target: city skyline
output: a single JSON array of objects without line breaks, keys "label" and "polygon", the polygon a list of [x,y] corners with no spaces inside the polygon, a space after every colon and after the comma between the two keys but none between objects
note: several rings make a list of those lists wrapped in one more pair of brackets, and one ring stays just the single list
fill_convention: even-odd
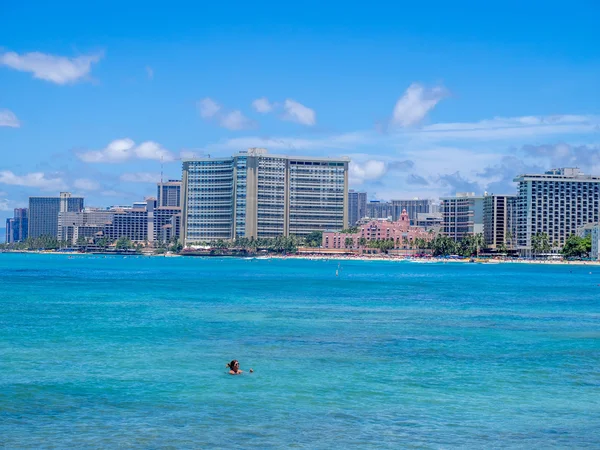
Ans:
[{"label": "city skyline", "polygon": [[[519,5],[519,11],[470,10],[468,14],[440,3],[434,8],[416,5],[397,5],[384,12],[357,10],[348,5],[319,5],[319,19],[300,11],[242,5],[230,11],[216,5],[165,14],[146,8],[129,8],[116,15],[103,10],[87,17],[81,9],[33,2],[26,13],[18,3],[6,7],[0,51],[0,83],[7,88],[0,99],[0,224],[10,217],[14,208],[27,206],[28,196],[41,196],[63,190],[87,197],[89,205],[127,204],[152,194],[162,170],[164,180],[181,177],[181,159],[192,155],[222,157],[253,147],[264,147],[277,154],[351,158],[349,188],[370,193],[370,199],[437,198],[460,192],[511,194],[517,189],[513,179],[518,174],[575,166],[590,174],[600,174],[599,49],[594,43],[593,22],[599,7],[588,2],[575,2],[567,12],[545,4],[543,13],[534,5]],[[31,26],[21,27],[19,18],[26,14]]]}]

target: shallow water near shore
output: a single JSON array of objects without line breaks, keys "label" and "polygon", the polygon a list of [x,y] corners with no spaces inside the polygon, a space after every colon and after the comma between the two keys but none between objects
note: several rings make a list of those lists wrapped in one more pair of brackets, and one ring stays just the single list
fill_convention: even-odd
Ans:
[{"label": "shallow water near shore", "polygon": [[[507,264],[461,264],[281,259],[151,258],[0,254],[0,445],[8,448],[221,447],[287,447],[328,448],[333,446],[414,447],[600,447],[600,267]],[[256,372],[236,377],[226,375],[225,363],[239,358],[242,369]]]}]

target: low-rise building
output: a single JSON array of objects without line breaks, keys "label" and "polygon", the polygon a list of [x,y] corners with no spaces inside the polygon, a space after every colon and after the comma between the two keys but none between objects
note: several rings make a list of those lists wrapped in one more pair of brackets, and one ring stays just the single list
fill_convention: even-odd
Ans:
[{"label": "low-rise building", "polygon": [[424,228],[410,225],[410,220],[406,210],[403,210],[399,220],[395,222],[388,220],[372,220],[359,226],[359,231],[355,233],[342,233],[338,231],[327,231],[323,233],[322,246],[325,249],[356,249],[362,252],[369,247],[369,243],[373,241],[391,241],[393,245],[393,249],[418,250],[416,244],[416,239],[422,239],[426,241],[433,239],[434,233],[427,232]]}]

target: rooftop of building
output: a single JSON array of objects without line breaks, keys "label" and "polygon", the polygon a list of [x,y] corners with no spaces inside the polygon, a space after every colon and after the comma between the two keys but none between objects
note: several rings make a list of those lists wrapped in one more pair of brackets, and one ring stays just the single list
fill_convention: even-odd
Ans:
[{"label": "rooftop of building", "polygon": [[270,154],[267,149],[261,148],[249,148],[248,150],[244,150],[227,157],[220,156],[215,158],[210,156],[186,158],[182,159],[182,162],[222,161],[228,161],[235,157],[246,156],[259,156],[269,158],[278,158],[296,161],[308,161],[331,162],[349,162],[350,158],[345,156],[337,157],[302,156],[296,155],[290,155]]},{"label": "rooftop of building", "polygon": [[462,199],[482,199],[485,197],[482,195],[477,195],[473,192],[458,192],[453,196],[440,197],[440,201],[444,201]]},{"label": "rooftop of building", "polygon": [[557,181],[563,180],[568,181],[600,181],[600,176],[586,175],[578,167],[565,167],[563,168],[557,168],[549,170],[541,174],[522,174],[515,177],[513,181],[517,182],[524,181],[540,180]]}]

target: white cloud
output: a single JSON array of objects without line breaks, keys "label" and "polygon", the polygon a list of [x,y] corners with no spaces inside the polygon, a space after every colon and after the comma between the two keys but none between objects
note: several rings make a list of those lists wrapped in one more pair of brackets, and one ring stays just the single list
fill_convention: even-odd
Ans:
[{"label": "white cloud", "polygon": [[198,102],[198,107],[201,117],[205,119],[209,119],[215,117],[219,113],[221,109],[220,105],[210,98],[206,97]]},{"label": "white cloud", "polygon": [[274,109],[275,105],[269,102],[268,98],[264,97],[256,99],[252,102],[253,109],[254,108],[257,112],[265,114],[270,112]]},{"label": "white cloud", "polygon": [[225,111],[221,105],[209,97],[206,97],[198,102],[198,109],[202,118],[208,121],[214,120],[222,127],[231,130],[238,130],[254,128],[257,124],[248,118],[239,110]]},{"label": "white cloud", "polygon": [[76,179],[73,184],[74,187],[81,190],[90,191],[95,191],[101,188],[99,183],[95,181],[90,179],[80,178],[81,179]]},{"label": "white cloud", "polygon": [[17,128],[21,126],[20,122],[16,116],[13,112],[7,109],[0,109],[0,127],[8,127]]},{"label": "white cloud", "polygon": [[171,161],[175,158],[172,153],[165,149],[158,143],[151,141],[146,141],[136,146],[135,142],[131,139],[125,138],[112,141],[106,148],[96,151],[90,151],[77,153],[77,157],[85,162],[92,163],[120,163],[134,158],[152,160],[158,160]]},{"label": "white cloud", "polygon": [[151,66],[146,66],[145,68],[147,75],[148,79],[151,80],[154,78],[154,71]]},{"label": "white cloud", "polygon": [[42,79],[48,81],[61,85],[75,82],[85,78],[90,73],[92,64],[97,63],[103,56],[101,53],[89,55],[84,55],[73,58],[58,56],[36,52],[27,53],[20,55],[14,52],[7,52],[0,55],[0,65],[5,65],[16,70],[33,73],[34,78]]},{"label": "white cloud", "polygon": [[220,119],[220,124],[221,126],[230,130],[239,130],[252,128],[255,126],[254,122],[249,119],[242,114],[240,110],[236,110],[223,115]]},{"label": "white cloud", "polygon": [[315,111],[291,99],[286,99],[284,104],[284,108],[285,112],[282,119],[294,122],[309,126],[312,126],[316,124],[316,115]]},{"label": "white cloud", "polygon": [[138,146],[134,148],[134,153],[137,158],[142,159],[157,160],[170,161],[174,159],[173,155],[169,151],[165,149],[159,144],[153,141],[147,141],[142,143]]},{"label": "white cloud", "polygon": [[366,181],[376,180],[382,178],[387,171],[386,163],[384,161],[374,160],[369,160],[361,164],[353,161],[352,160],[349,166],[349,182],[353,184],[362,184]]},{"label": "white cloud", "polygon": [[438,102],[447,96],[447,92],[443,87],[439,86],[428,89],[418,83],[413,83],[407,89],[402,97],[396,103],[391,121],[392,125],[403,127],[408,127],[413,126],[421,122],[429,111],[435,107]]},{"label": "white cloud", "polygon": [[143,172],[139,172],[135,173],[125,173],[120,176],[120,180],[125,182],[146,183],[156,183],[160,181],[160,174]]},{"label": "white cloud", "polygon": [[43,190],[55,190],[57,191],[66,189],[68,187],[61,177],[49,177],[45,174],[41,172],[30,173],[22,176],[17,175],[10,171],[0,171],[0,183],[2,184],[20,186],[39,188]]},{"label": "white cloud", "polygon": [[5,197],[8,195],[6,192],[0,192],[0,211],[12,211],[15,207],[15,202],[12,201]]}]

